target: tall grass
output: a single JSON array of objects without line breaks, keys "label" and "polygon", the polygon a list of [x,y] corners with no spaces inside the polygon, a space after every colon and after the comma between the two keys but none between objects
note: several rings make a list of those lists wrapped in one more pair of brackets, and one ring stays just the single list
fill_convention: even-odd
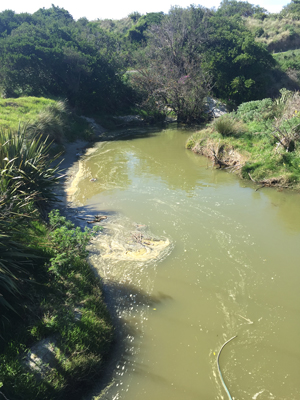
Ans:
[{"label": "tall grass", "polygon": [[40,111],[35,120],[28,123],[28,131],[32,136],[41,135],[44,139],[48,138],[52,141],[58,143],[62,143],[65,139],[66,132],[69,131],[69,119],[70,114],[65,103],[66,102],[58,101],[48,105]]},{"label": "tall grass", "polygon": [[49,145],[39,137],[34,137],[30,141],[27,137],[26,126],[19,126],[18,132],[13,132],[9,130],[0,129],[0,171],[1,175],[0,188],[0,287],[1,293],[0,302],[4,306],[12,308],[11,298],[19,294],[20,283],[26,278],[26,267],[32,263],[33,254],[28,253],[25,239],[28,228],[28,221],[44,209],[46,205],[56,199],[51,187],[59,181],[58,166],[51,166],[54,160],[48,157]]},{"label": "tall grass", "polygon": [[226,115],[221,117],[220,117],[215,120],[214,125],[215,130],[223,136],[227,136],[236,135],[237,133],[237,131],[234,120],[228,116]]},{"label": "tall grass", "polygon": [[270,51],[279,52],[284,51],[290,49],[295,49],[299,47],[300,39],[300,21],[295,20],[291,18],[282,18],[274,19],[269,17],[262,20],[264,21],[253,18],[247,18],[245,22],[247,26],[256,37],[256,39],[258,42],[266,44],[269,50]]}]

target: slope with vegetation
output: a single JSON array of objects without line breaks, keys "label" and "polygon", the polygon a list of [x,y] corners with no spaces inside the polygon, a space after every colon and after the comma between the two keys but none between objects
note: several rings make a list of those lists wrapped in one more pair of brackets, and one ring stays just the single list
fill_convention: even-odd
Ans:
[{"label": "slope with vegetation", "polygon": [[273,100],[268,98],[260,101],[253,101],[241,104],[236,111],[226,115],[216,120],[205,129],[198,132],[191,136],[187,143],[187,147],[197,153],[202,154],[212,159],[215,166],[237,172],[241,178],[250,180],[263,186],[273,186],[300,189],[300,96],[298,92],[294,93],[283,89],[280,98]]},{"label": "slope with vegetation", "polygon": [[[86,260],[86,246],[90,239],[97,232],[89,230],[82,231],[55,211],[49,212],[56,198],[53,190],[60,180],[61,174],[57,165],[57,156],[49,156],[51,148],[50,138],[59,142],[78,137],[86,129],[89,134],[91,130],[83,119],[73,116],[62,102],[32,97],[33,98],[4,99],[0,101],[1,116],[0,141],[0,302],[1,311],[0,362],[0,394],[12,399],[48,399],[79,398],[99,372],[111,345],[113,334],[113,328],[103,300],[100,281],[94,275]],[[30,115],[30,120],[16,127],[21,114],[25,121]],[[51,358],[43,358],[42,354],[51,354]]]}]

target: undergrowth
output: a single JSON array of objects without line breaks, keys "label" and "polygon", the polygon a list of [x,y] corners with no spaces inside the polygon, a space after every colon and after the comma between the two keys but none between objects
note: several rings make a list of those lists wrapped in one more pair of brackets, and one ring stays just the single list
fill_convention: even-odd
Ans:
[{"label": "undergrowth", "polygon": [[[19,305],[13,314],[8,309],[2,317],[0,368],[0,385],[2,393],[9,399],[53,399],[78,398],[99,372],[101,366],[109,350],[113,334],[113,329],[102,297],[101,283],[85,260],[87,243],[95,233],[95,230],[87,230],[83,232],[55,210],[50,213],[48,226],[37,220],[31,225],[26,238],[27,245],[36,256],[35,267],[29,271],[28,280],[24,282],[20,290]],[[33,344],[42,340],[51,340],[53,349],[53,360],[48,367],[41,371],[28,366],[28,355]]]}]

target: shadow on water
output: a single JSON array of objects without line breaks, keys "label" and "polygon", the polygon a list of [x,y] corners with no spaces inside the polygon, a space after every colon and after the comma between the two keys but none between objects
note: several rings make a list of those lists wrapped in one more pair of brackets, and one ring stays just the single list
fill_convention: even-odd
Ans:
[{"label": "shadow on water", "polygon": [[[114,325],[115,329],[114,339],[111,351],[107,358],[107,362],[103,371],[101,371],[101,379],[95,385],[92,391],[83,399],[90,400],[95,398],[106,398],[105,393],[113,384],[116,378],[116,372],[119,365],[125,365],[129,362],[132,367],[137,371],[142,371],[143,367],[139,368],[130,348],[128,338],[137,337],[143,333],[141,328],[135,324],[135,319],[127,316],[126,320],[121,317],[122,314],[130,314],[133,309],[141,308],[153,307],[166,301],[173,300],[171,296],[161,292],[156,295],[152,295],[130,283],[121,283],[111,280],[103,282],[103,291],[106,304]],[[153,377],[156,379],[162,379],[159,377]]]},{"label": "shadow on water", "polygon": [[161,132],[162,129],[164,129],[164,125],[160,127],[150,127],[144,128],[146,127],[129,128],[125,129],[117,130],[107,133],[102,137],[101,137],[97,140],[98,142],[115,141],[124,141],[138,139],[148,138],[156,136],[157,133]]},{"label": "shadow on water", "polygon": [[115,130],[111,132],[107,133],[97,140],[101,142],[106,141],[122,141],[147,138],[154,137],[163,130],[167,129],[178,130],[178,133],[183,133],[185,130],[190,133],[193,131],[197,131],[204,127],[204,125],[197,125],[191,126],[178,123],[174,122],[172,123],[165,123],[157,124],[153,126],[147,126],[131,127]]},{"label": "shadow on water", "polygon": [[112,303],[116,303],[115,299],[119,299],[123,302],[118,305],[118,312],[123,310],[128,309],[134,304],[141,306],[147,306],[152,307],[165,301],[174,299],[172,297],[164,293],[160,292],[156,295],[152,295],[130,283],[121,283],[114,281],[107,281],[104,286],[106,292],[113,293],[113,297],[108,299],[108,303],[110,307]]}]

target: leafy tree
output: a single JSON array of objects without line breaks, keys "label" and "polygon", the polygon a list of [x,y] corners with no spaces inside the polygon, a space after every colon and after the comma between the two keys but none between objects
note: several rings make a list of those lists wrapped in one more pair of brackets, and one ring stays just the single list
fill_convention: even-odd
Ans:
[{"label": "leafy tree", "polygon": [[217,97],[224,99],[229,98],[238,104],[245,101],[264,98],[268,84],[267,73],[274,65],[274,59],[262,44],[255,42],[254,36],[248,31],[237,17],[233,17],[225,19],[220,17],[217,12],[209,21],[211,29],[209,36],[209,40],[202,46],[206,56],[206,69],[210,71],[214,80],[214,92]]},{"label": "leafy tree", "polygon": [[143,16],[138,12],[136,11],[131,13],[127,16],[134,22],[137,22],[140,17]]},{"label": "leafy tree", "polygon": [[283,7],[282,11],[281,11],[280,15],[284,17],[288,15],[290,15],[294,17],[292,18],[299,19],[300,17],[300,0],[292,0],[290,3]]}]

